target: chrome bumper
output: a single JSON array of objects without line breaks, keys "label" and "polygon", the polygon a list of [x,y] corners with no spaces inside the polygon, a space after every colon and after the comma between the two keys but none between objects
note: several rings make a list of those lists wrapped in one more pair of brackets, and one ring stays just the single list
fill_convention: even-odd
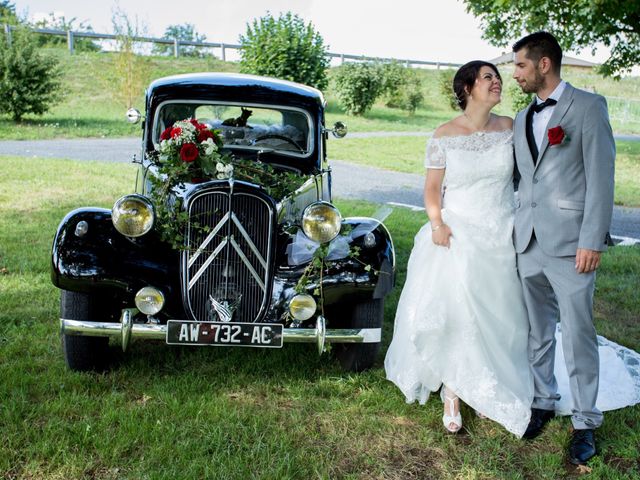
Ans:
[{"label": "chrome bumper", "polygon": [[[73,320],[60,318],[61,333],[67,335],[115,337],[120,339],[123,351],[126,350],[132,338],[141,339],[166,340],[167,325],[141,324],[133,323],[131,311],[124,309],[119,323],[111,322],[95,322],[83,320]],[[316,343],[320,355],[324,350],[325,343],[377,343],[381,341],[381,328],[339,329],[325,329],[326,322],[323,316],[319,316],[316,323],[316,328],[283,328],[283,341],[290,343]]]}]

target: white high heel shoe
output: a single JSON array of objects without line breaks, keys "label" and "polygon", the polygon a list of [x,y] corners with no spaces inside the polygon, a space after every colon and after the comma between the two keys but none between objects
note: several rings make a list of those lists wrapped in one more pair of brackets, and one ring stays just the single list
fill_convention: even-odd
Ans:
[{"label": "white high heel shoe", "polygon": [[453,395],[450,390],[443,386],[441,393],[441,396],[445,405],[445,412],[442,418],[443,423],[446,430],[451,433],[457,433],[462,427],[462,418],[459,410],[456,415],[447,415],[446,410],[447,404],[449,407],[449,412],[455,412],[455,401],[460,399],[457,396]]}]

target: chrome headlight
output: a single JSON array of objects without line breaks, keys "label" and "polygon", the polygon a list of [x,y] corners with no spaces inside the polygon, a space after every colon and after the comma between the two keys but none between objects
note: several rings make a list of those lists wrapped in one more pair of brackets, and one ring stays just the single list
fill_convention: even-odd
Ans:
[{"label": "chrome headlight", "polygon": [[126,236],[131,237],[138,237],[145,234],[153,227],[154,221],[154,213],[153,206],[147,198],[140,195],[127,195],[116,201],[112,210],[112,221],[117,231]]},{"label": "chrome headlight", "polygon": [[297,320],[302,321],[307,320],[315,314],[317,307],[317,305],[313,297],[307,294],[298,294],[291,299],[289,305],[289,310],[292,316]]},{"label": "chrome headlight", "polygon": [[306,207],[302,216],[302,227],[303,231],[310,239],[319,243],[331,242],[339,233],[341,228],[342,220],[341,214],[334,206],[327,202],[316,202]]},{"label": "chrome headlight", "polygon": [[154,315],[162,310],[165,300],[163,293],[159,290],[153,287],[147,286],[138,291],[135,296],[135,302],[136,306],[143,314],[150,315]]}]

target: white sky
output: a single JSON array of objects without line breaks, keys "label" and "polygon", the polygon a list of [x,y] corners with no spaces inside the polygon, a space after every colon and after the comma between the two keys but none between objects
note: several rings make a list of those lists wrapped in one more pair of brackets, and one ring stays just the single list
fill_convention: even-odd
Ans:
[{"label": "white sky", "polygon": [[[330,52],[402,59],[463,63],[473,59],[490,60],[509,50],[491,46],[481,38],[480,22],[467,12],[461,0],[310,0],[192,0],[184,3],[179,0],[48,0],[13,0],[18,14],[30,17],[55,12],[69,19],[76,17],[76,24],[84,20],[98,33],[112,33],[112,13],[117,6],[132,20],[136,20],[145,27],[147,36],[161,37],[168,25],[190,23],[211,42],[239,43],[239,36],[245,32],[247,23],[270,12],[275,16],[282,12],[291,11],[302,17],[307,22],[311,21],[328,46]],[[601,63],[608,56],[602,48],[593,58],[589,49],[579,53],[567,52],[570,56]]]}]

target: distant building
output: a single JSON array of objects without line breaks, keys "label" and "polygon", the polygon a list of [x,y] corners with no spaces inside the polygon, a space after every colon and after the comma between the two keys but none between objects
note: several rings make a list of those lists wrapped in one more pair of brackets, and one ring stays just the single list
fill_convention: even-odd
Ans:
[{"label": "distant building", "polygon": [[[590,69],[598,66],[598,64],[591,62],[571,57],[565,55],[562,59],[562,65],[566,66]],[[504,65],[508,64],[513,63],[513,52],[503,53],[501,56],[488,61],[496,65]]]}]

